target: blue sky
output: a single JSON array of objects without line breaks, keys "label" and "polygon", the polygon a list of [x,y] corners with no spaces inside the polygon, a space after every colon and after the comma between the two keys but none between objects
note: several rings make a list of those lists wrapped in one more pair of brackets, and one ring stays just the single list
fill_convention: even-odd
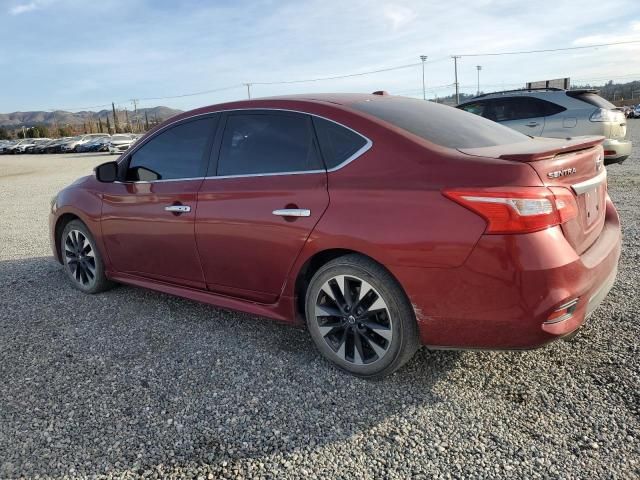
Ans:
[{"label": "blue sky", "polygon": [[[115,102],[124,108],[129,99],[170,96],[227,87],[248,82],[265,82],[333,76],[419,62],[419,54],[429,55],[426,74],[428,96],[452,94],[453,70],[452,54],[512,51],[575,46],[640,39],[640,3],[636,0],[515,2],[507,0],[482,0],[462,2],[415,0],[367,1],[363,0],[151,1],[0,0],[0,112],[63,109],[76,110]],[[481,87],[486,91],[517,87],[527,81],[568,76],[576,80],[601,82],[609,78],[620,81],[640,79],[640,44],[556,53],[493,57],[468,57],[460,60],[459,74],[463,92],[473,93],[476,88],[476,64],[482,64]],[[330,91],[369,92],[383,88],[392,93],[421,96],[421,68],[417,66],[389,72],[321,82],[281,85],[253,85],[252,92],[255,97],[292,93]],[[204,95],[141,102],[142,106],[164,105],[184,109],[246,97],[246,89],[241,86]]]}]

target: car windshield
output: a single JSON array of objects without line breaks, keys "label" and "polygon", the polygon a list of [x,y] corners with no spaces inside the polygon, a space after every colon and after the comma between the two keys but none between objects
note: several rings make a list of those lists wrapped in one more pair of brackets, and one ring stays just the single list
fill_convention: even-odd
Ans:
[{"label": "car windshield", "polygon": [[131,137],[130,137],[126,135],[113,135],[111,138],[112,141],[120,141],[127,140],[125,141],[131,140]]},{"label": "car windshield", "polygon": [[393,96],[395,97],[382,97],[354,103],[350,106],[357,110],[371,115],[431,142],[441,146],[455,149],[484,147],[522,142],[530,139],[526,135],[479,116],[461,110],[453,107],[439,104],[429,101]]}]

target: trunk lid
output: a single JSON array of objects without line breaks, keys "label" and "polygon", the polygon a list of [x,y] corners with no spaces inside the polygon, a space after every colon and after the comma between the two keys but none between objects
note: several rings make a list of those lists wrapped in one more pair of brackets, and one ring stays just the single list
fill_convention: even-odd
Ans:
[{"label": "trunk lid", "polygon": [[562,224],[562,229],[566,239],[571,244],[578,254],[582,254],[595,242],[603,228],[605,219],[606,170],[603,164],[603,153],[602,142],[605,137],[575,137],[570,139],[535,138],[529,141],[514,144],[489,147],[462,149],[460,151],[468,155],[495,158],[512,161],[526,163],[534,169],[544,185],[551,188],[564,188],[572,191],[579,211],[576,217]]}]

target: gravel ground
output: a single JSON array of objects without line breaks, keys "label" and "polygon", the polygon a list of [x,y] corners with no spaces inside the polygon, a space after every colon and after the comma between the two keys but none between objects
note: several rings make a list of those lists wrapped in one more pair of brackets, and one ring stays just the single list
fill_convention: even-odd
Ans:
[{"label": "gravel ground", "polygon": [[[639,363],[640,157],[637,151],[623,166],[610,166],[610,190],[622,218],[625,238],[619,278],[613,290],[577,338],[531,352],[420,352],[405,368],[381,382],[363,381],[338,372],[318,356],[306,331],[125,285],[97,296],[82,295],[68,285],[59,265],[50,258],[46,216],[51,195],[107,157],[100,155],[0,156],[0,477],[98,477],[379,478],[640,478]],[[630,134],[640,148],[640,120],[630,120]]]}]

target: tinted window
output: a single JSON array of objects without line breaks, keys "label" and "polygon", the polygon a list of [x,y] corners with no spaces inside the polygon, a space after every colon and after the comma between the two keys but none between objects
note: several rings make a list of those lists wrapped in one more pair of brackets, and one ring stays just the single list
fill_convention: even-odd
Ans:
[{"label": "tinted window", "polygon": [[526,141],[531,139],[525,135],[476,115],[451,107],[427,101],[400,97],[383,97],[356,103],[350,106],[355,109],[369,114],[441,146],[452,148],[468,148],[492,146]]},{"label": "tinted window", "polygon": [[586,92],[574,93],[568,90],[567,95],[573,97],[589,104],[600,108],[611,109],[617,108],[611,103],[597,94],[596,93]]},{"label": "tinted window", "polygon": [[199,177],[205,174],[204,154],[209,138],[215,127],[216,118],[211,117],[203,119],[196,120],[173,127],[159,134],[145,144],[132,155],[126,179],[134,181],[148,181]]},{"label": "tinted window", "polygon": [[485,117],[498,122],[503,121],[516,120],[554,115],[566,110],[566,108],[551,102],[536,98],[528,97],[513,97],[509,98],[505,98],[490,100],[491,106],[487,108],[484,115]]},{"label": "tinted window", "polygon": [[527,97],[518,97],[516,98],[506,98],[496,99],[491,101],[491,112],[488,118],[498,122],[540,117],[545,116],[545,110],[543,104],[535,99]]},{"label": "tinted window", "polygon": [[348,159],[367,144],[367,140],[356,132],[330,121],[317,117],[313,117],[313,121],[318,137],[323,158],[328,169],[334,168]]},{"label": "tinted window", "polygon": [[233,113],[228,116],[222,141],[218,165],[218,176],[293,172],[323,169],[316,146],[312,122],[308,115],[279,113]]},{"label": "tinted window", "polygon": [[458,106],[457,108],[461,109],[468,112],[481,116],[486,116],[487,106],[487,102],[483,101],[484,102],[476,102],[470,103],[463,105]]}]

